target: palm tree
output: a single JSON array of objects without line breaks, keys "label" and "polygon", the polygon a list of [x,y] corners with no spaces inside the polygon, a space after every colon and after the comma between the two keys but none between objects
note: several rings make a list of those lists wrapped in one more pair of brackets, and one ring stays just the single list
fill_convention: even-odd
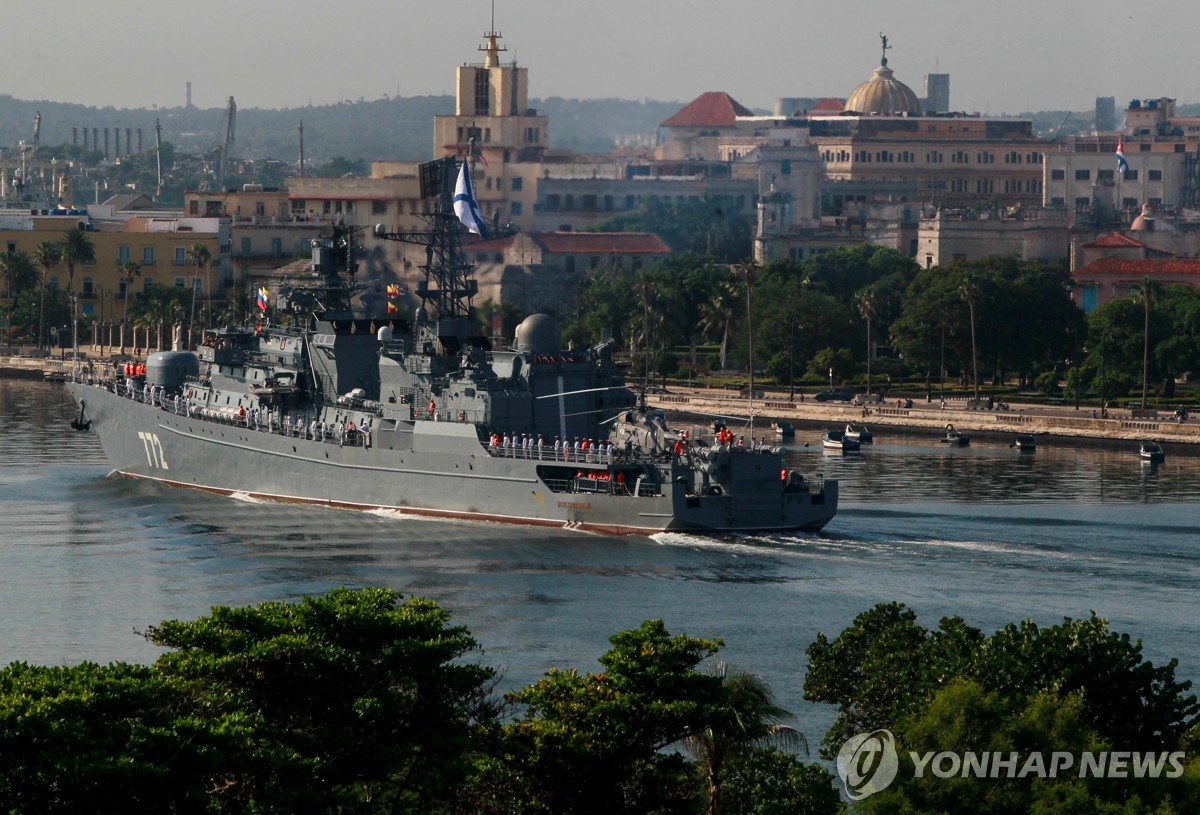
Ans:
[{"label": "palm tree", "polygon": [[[196,242],[189,246],[186,252],[189,259],[197,266],[198,270],[207,270],[211,260],[211,253],[207,245],[202,242]],[[205,295],[211,299],[210,282],[206,274]],[[194,318],[196,285],[193,281],[192,290],[193,294],[192,309]],[[206,318],[204,322],[204,327],[209,329],[211,320]],[[188,341],[190,347],[191,333],[191,326],[189,323]]]},{"label": "palm tree", "polygon": [[969,309],[972,347],[972,362],[974,398],[977,404],[979,398],[977,353],[975,327],[975,306],[982,296],[982,291],[979,285],[972,281],[968,280],[959,289],[960,298],[967,303]]},{"label": "palm tree", "polygon": [[61,250],[58,244],[52,241],[42,241],[35,250],[33,257],[35,262],[42,268],[39,307],[38,350],[41,350],[44,333],[44,304],[46,280],[54,266],[61,262],[62,256]]},{"label": "palm tree", "polygon": [[785,723],[794,718],[791,713],[777,704],[768,685],[760,675],[735,669],[719,660],[713,667],[713,674],[721,679],[723,704],[713,715],[708,726],[684,739],[684,746],[705,768],[709,789],[709,815],[719,815],[721,800],[720,773],[727,759],[755,747],[776,746],[787,749],[799,748],[807,752],[807,741],[803,734]]},{"label": "palm tree", "polygon": [[753,335],[751,296],[753,285],[760,268],[754,259],[741,263],[738,270],[739,276],[744,277],[746,289],[747,337],[748,344],[749,394],[748,408],[750,432],[753,436],[754,426],[753,399],[754,395]]},{"label": "palm tree", "polygon": [[704,304],[699,327],[703,336],[707,337],[712,331],[721,330],[721,339],[719,358],[720,366],[722,370],[726,367],[730,324],[739,305],[740,297],[733,282],[725,282],[718,285],[710,298]]},{"label": "palm tree", "polygon": [[119,278],[124,282],[125,316],[121,325],[121,353],[125,354],[125,322],[129,315],[129,302],[132,284],[135,277],[140,276],[142,266],[131,259],[127,259],[118,265]]},{"label": "palm tree", "polygon": [[1159,300],[1162,293],[1162,285],[1147,276],[1142,279],[1137,296],[1144,306],[1144,329],[1141,409],[1145,410],[1147,406],[1148,361],[1149,353],[1149,328],[1150,312],[1153,305]]},{"label": "palm tree", "polygon": [[73,290],[73,283],[76,263],[82,263],[86,264],[95,262],[95,249],[94,245],[83,229],[77,226],[69,229],[65,232],[60,245],[63,260],[66,264],[68,269],[68,294],[72,304],[72,332],[74,353],[78,354],[77,339],[77,302]]},{"label": "palm tree", "polygon": [[876,294],[868,289],[858,294],[857,301],[860,315],[865,319],[867,330],[867,369],[866,398],[869,403],[871,394],[871,368],[872,356],[871,333],[871,322],[878,309],[878,298]]}]

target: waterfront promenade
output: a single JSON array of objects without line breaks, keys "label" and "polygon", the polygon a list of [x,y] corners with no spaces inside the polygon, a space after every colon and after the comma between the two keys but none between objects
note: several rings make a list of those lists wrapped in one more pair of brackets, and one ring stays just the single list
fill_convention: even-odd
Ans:
[{"label": "waterfront promenade", "polygon": [[787,393],[766,392],[752,401],[731,391],[671,388],[669,393],[648,394],[647,401],[651,407],[686,415],[748,420],[752,406],[756,427],[769,434],[772,421],[786,421],[840,429],[847,423],[864,424],[871,428],[888,427],[922,430],[941,437],[949,424],[961,432],[1006,435],[1025,433],[1082,440],[1113,441],[1153,439],[1172,444],[1187,445],[1200,455],[1200,418],[1194,417],[1183,423],[1177,422],[1169,412],[1137,416],[1135,410],[1110,408],[1107,419],[1092,418],[1092,408],[1084,405],[1077,411],[1072,405],[1048,406],[1010,402],[1007,409],[969,409],[966,399],[948,400],[944,408],[939,401],[913,400],[912,407],[897,407],[895,399],[863,406],[842,402],[818,402],[806,395],[803,401],[789,401]]},{"label": "waterfront promenade", "polygon": [[[749,419],[752,407],[757,431],[769,435],[771,422],[780,420],[817,427],[842,428],[846,423],[865,424],[870,428],[889,427],[911,429],[941,436],[949,423],[961,432],[1004,435],[1029,433],[1065,439],[1124,442],[1150,438],[1172,445],[1182,445],[1178,452],[1193,452],[1200,456],[1200,414],[1183,423],[1176,422],[1169,411],[1139,416],[1128,407],[1110,408],[1108,419],[1092,418],[1092,407],[1086,405],[1077,410],[1071,405],[1054,406],[1009,402],[1008,409],[969,409],[967,399],[950,399],[943,408],[938,400],[913,399],[912,407],[897,407],[894,400],[862,406],[841,402],[817,402],[807,393],[802,401],[790,401],[786,392],[766,392],[752,401],[729,390],[672,387],[667,393],[650,393],[646,399],[651,407],[674,413],[706,418]],[[36,357],[0,349],[0,376],[59,380],[71,374],[71,359]],[[113,371],[107,357],[91,354],[97,376],[111,376]]]}]

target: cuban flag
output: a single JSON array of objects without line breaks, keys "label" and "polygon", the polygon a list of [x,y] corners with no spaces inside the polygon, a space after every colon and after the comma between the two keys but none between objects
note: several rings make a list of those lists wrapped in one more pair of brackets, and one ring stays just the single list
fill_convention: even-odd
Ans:
[{"label": "cuban flag", "polygon": [[1120,174],[1123,175],[1128,171],[1129,166],[1123,150],[1123,140],[1119,140],[1115,155],[1117,162],[1117,169]]},{"label": "cuban flag", "polygon": [[257,307],[263,312],[267,311],[269,291],[265,288],[260,288],[258,292],[257,301]]},{"label": "cuban flag", "polygon": [[471,232],[479,235],[484,239],[488,238],[487,229],[475,196],[469,168],[467,161],[463,161],[460,170],[456,185],[453,206],[455,214],[466,228]]}]

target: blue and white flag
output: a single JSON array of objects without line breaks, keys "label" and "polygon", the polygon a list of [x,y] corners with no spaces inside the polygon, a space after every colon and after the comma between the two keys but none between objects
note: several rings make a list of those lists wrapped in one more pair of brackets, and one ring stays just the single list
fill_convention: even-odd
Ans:
[{"label": "blue and white flag", "polygon": [[1129,170],[1129,166],[1123,150],[1123,139],[1119,140],[1115,155],[1117,162],[1117,169],[1120,174],[1123,175]]},{"label": "blue and white flag", "polygon": [[481,214],[475,195],[467,161],[463,161],[457,181],[453,203],[454,212],[465,227],[471,232],[479,235],[484,239],[488,238],[487,228],[484,219]]}]

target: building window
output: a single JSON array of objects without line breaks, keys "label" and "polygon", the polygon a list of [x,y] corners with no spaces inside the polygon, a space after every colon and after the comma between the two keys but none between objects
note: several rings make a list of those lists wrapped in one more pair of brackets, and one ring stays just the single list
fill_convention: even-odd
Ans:
[{"label": "building window", "polygon": [[1051,169],[1051,180],[1065,180],[1065,170],[1061,169]]},{"label": "building window", "polygon": [[185,278],[180,276],[174,278],[174,286],[177,288],[185,288]]},{"label": "building window", "polygon": [[1061,197],[1052,197],[1050,200],[1051,206],[1056,207],[1065,207],[1065,198]]},{"label": "building window", "polygon": [[1090,209],[1091,199],[1088,197],[1076,197],[1074,200],[1074,206],[1077,211]]},{"label": "building window", "polygon": [[260,216],[265,216],[265,203],[260,201],[255,203],[255,215]]},{"label": "building window", "polygon": [[511,182],[511,189],[514,191],[521,191],[523,188],[523,178],[519,177],[514,177]]},{"label": "building window", "polygon": [[791,159],[784,159],[781,163],[781,174],[785,175],[789,175],[791,172]]},{"label": "building window", "polygon": [[1154,169],[1148,171],[1148,181],[1162,181],[1162,170],[1152,170]]},{"label": "building window", "polygon": [[372,201],[371,215],[381,215],[386,214],[387,208],[387,202],[375,200],[377,201]]},{"label": "building window", "polygon": [[186,249],[183,247],[174,247],[174,266],[182,266],[187,264]]},{"label": "building window", "polygon": [[560,209],[561,205],[561,200],[559,194],[547,194],[545,201],[545,206],[547,210],[556,211]]},{"label": "building window", "polygon": [[487,69],[477,69],[475,73],[474,89],[475,93],[475,115],[488,115],[490,107],[490,90],[489,73]]},{"label": "building window", "polygon": [[1075,172],[1074,177],[1076,181],[1085,180],[1090,180],[1091,174],[1089,169],[1076,169]]},{"label": "building window", "polygon": [[155,248],[152,246],[143,246],[143,255],[141,265],[144,266],[155,266]]},{"label": "building window", "polygon": [[278,238],[272,238],[271,243],[271,247],[272,257],[277,259],[283,257],[282,244],[282,239],[277,237]]},{"label": "building window", "polygon": [[1097,181],[1112,181],[1114,178],[1114,171],[1110,169],[1101,169],[1097,171]]},{"label": "building window", "polygon": [[94,282],[92,277],[88,276],[82,279],[82,292],[83,296],[88,297],[94,296]]},{"label": "building window", "polygon": [[306,201],[303,199],[296,199],[291,202],[291,211],[294,213],[304,214],[306,210]]},{"label": "building window", "polygon": [[1130,181],[1134,181],[1138,180],[1138,170],[1131,169],[1124,172],[1124,180]]},{"label": "building window", "polygon": [[1138,203],[1138,199],[1134,197],[1123,197],[1122,200],[1122,208],[1136,208]]},{"label": "building window", "polygon": [[199,215],[199,204],[198,200],[194,199],[189,202],[189,215]]},{"label": "building window", "polygon": [[131,248],[127,245],[118,246],[118,264],[123,265],[129,261],[131,257]]},{"label": "building window", "polygon": [[513,201],[510,205],[510,211],[513,216],[518,216],[522,214],[523,210],[522,203],[518,201]]},{"label": "building window", "polygon": [[625,209],[630,210],[635,209],[637,205],[636,196],[634,195],[625,195]]}]

